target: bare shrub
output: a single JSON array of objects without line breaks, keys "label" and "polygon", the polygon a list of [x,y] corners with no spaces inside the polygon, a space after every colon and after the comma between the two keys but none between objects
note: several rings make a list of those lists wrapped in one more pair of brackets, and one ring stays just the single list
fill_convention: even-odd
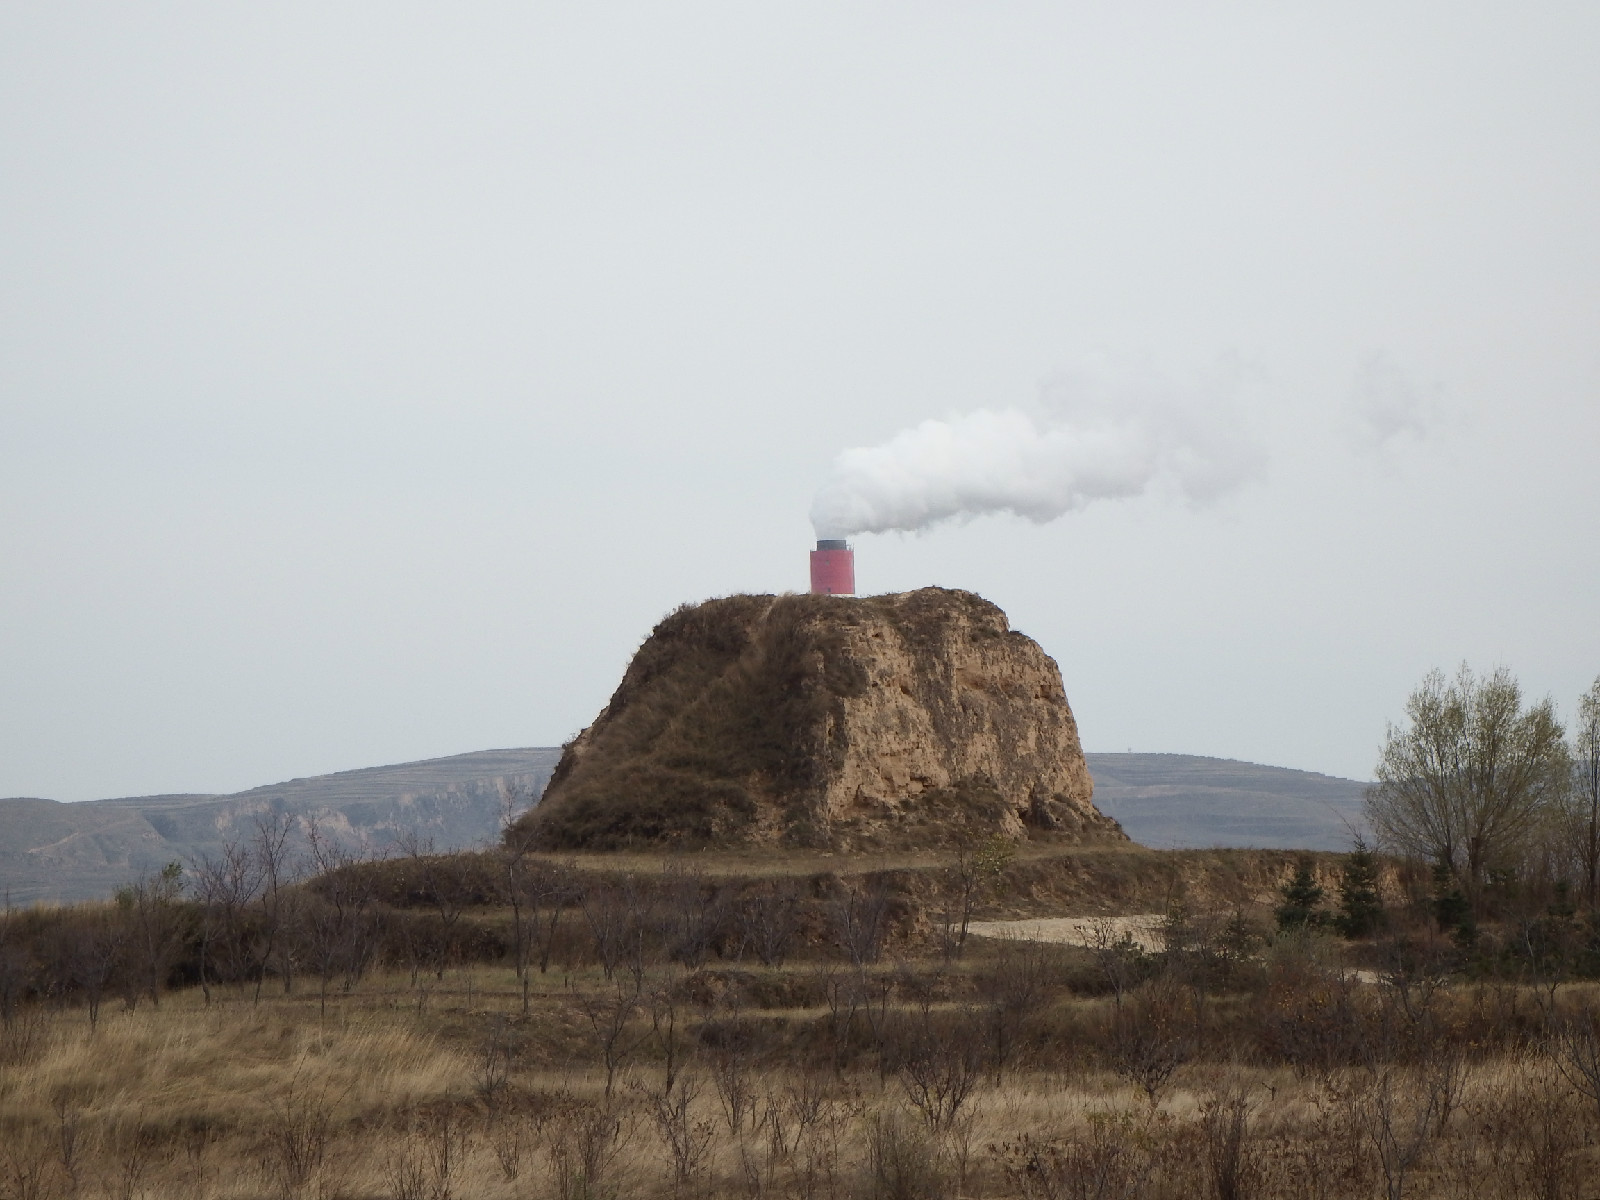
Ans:
[{"label": "bare shrub", "polygon": [[1552,1059],[1573,1090],[1600,1108],[1600,1016],[1592,1007],[1560,1015],[1554,1022],[1549,1045]]},{"label": "bare shrub", "polygon": [[736,1138],[744,1137],[748,1129],[753,1129],[757,1115],[756,1092],[751,1077],[752,1063],[746,1028],[735,1011],[731,1017],[708,1021],[702,1031],[705,1047],[704,1052],[724,1118],[732,1135]]},{"label": "bare shrub", "polygon": [[255,819],[250,849],[260,876],[254,892],[255,906],[247,957],[255,981],[254,1000],[259,1003],[266,976],[274,968],[280,977],[285,995],[292,993],[294,961],[288,941],[301,894],[293,887],[303,869],[292,840],[297,827],[294,816],[281,808],[260,815]]},{"label": "bare shrub", "polygon": [[503,1178],[508,1182],[517,1180],[520,1176],[525,1154],[538,1145],[549,1119],[548,1107],[541,1105],[530,1113],[518,1114],[510,1119],[496,1118],[489,1122],[487,1133],[490,1147]]},{"label": "bare shrub", "polygon": [[8,904],[0,910],[0,1028],[9,1027],[16,1015],[19,1004],[36,973],[29,947],[21,936],[20,924]]},{"label": "bare shrub", "polygon": [[260,1158],[264,1171],[285,1196],[298,1196],[323,1168],[330,1142],[335,1099],[326,1082],[315,1088],[308,1086],[298,1071],[290,1080],[283,1094],[270,1102],[263,1123]]},{"label": "bare shrub", "polygon": [[835,936],[853,965],[859,967],[876,962],[880,956],[887,927],[889,895],[886,883],[879,878],[863,884],[846,886],[842,894],[833,901],[830,907]]},{"label": "bare shrub", "polygon": [[1000,947],[991,966],[977,977],[980,993],[988,1002],[992,1041],[991,1052],[997,1084],[1014,1057],[1026,1021],[1046,1005],[1060,983],[1061,975],[1056,948],[1036,939],[1005,943]]},{"label": "bare shrub", "polygon": [[1585,1172],[1580,1153],[1590,1141],[1585,1114],[1557,1071],[1542,1063],[1531,1064],[1519,1085],[1508,1093],[1506,1102],[1512,1157],[1509,1183],[1516,1196],[1550,1200],[1562,1200],[1579,1195],[1579,1184]]},{"label": "bare shrub", "polygon": [[29,1007],[16,1012],[8,1022],[0,1025],[0,1066],[24,1066],[36,1060],[48,1046],[50,1025],[47,1015],[42,1009]]},{"label": "bare shrub", "polygon": [[671,1085],[656,1089],[640,1088],[648,1115],[667,1152],[673,1194],[677,1196],[693,1195],[700,1187],[706,1172],[715,1135],[715,1122],[696,1118],[696,1104],[702,1085],[696,1077],[681,1073]]},{"label": "bare shrub", "polygon": [[163,1145],[156,1128],[142,1118],[118,1125],[111,1131],[108,1141],[113,1169],[109,1190],[114,1200],[134,1200],[143,1194],[146,1177],[166,1156],[167,1147]]},{"label": "bare shrub", "polygon": [[458,958],[462,939],[461,923],[467,909],[477,897],[476,863],[468,854],[435,854],[431,840],[424,842],[415,831],[408,831],[397,839],[397,845],[406,856],[411,895],[433,909],[435,936],[428,938],[423,947],[429,954],[436,979],[443,980],[445,969]]},{"label": "bare shrub", "polygon": [[[767,1186],[772,1186],[778,1168],[802,1157],[798,1174],[803,1178],[812,1178],[815,1173],[812,1169],[827,1121],[840,1107],[828,1094],[823,1076],[815,1072],[804,1072],[792,1083],[761,1097],[758,1128],[766,1136]],[[809,1195],[809,1184],[800,1190]]]},{"label": "bare shrub", "polygon": [[1092,922],[1089,946],[1097,965],[1111,990],[1115,1003],[1119,1005],[1128,991],[1149,976],[1153,968],[1150,957],[1126,928],[1119,931],[1111,920],[1103,918]]},{"label": "bare shrub", "polygon": [[65,971],[68,981],[83,997],[91,1031],[97,1028],[102,1003],[106,993],[114,984],[119,967],[123,962],[127,932],[119,915],[111,911],[91,913],[86,928],[78,931],[65,949]]},{"label": "bare shrub", "polygon": [[645,994],[644,1004],[651,1024],[651,1034],[659,1054],[663,1072],[662,1090],[671,1092],[678,1074],[683,1068],[693,1049],[685,1027],[681,988],[672,980],[649,988]]},{"label": "bare shrub", "polygon": [[1460,1093],[1460,1076],[1449,1068],[1433,1070],[1388,1067],[1379,1072],[1372,1095],[1369,1131],[1384,1179],[1387,1200],[1401,1200],[1407,1178],[1423,1158],[1434,1138],[1441,1132]]},{"label": "bare shrub", "polygon": [[1243,1091],[1237,1088],[1228,1088],[1215,1093],[1202,1105],[1200,1123],[1205,1148],[1206,1166],[1212,1189],[1218,1200],[1246,1200],[1257,1193],[1260,1177],[1260,1167],[1250,1149],[1247,1136],[1252,1107]]},{"label": "bare shrub", "polygon": [[982,895],[998,883],[1015,854],[1015,847],[1000,834],[979,841],[964,830],[954,839],[955,861],[948,873],[942,889],[945,905],[938,927],[941,953],[948,960],[961,954],[967,942],[971,922]]},{"label": "bare shrub", "polygon": [[1091,1112],[1081,1132],[1064,1137],[1042,1140],[1025,1134],[1016,1141],[990,1147],[1010,1184],[1022,1200],[1130,1200],[1143,1195],[1155,1167],[1145,1133],[1128,1113]]},{"label": "bare shrub", "polygon": [[849,1057],[851,1041],[857,1014],[865,1002],[864,983],[858,972],[844,972],[830,966],[821,970],[817,977],[827,1010],[826,1028],[831,1052],[833,1070],[837,1074],[841,1074]]},{"label": "bare shrub", "polygon": [[701,966],[722,936],[728,917],[720,889],[711,884],[701,871],[687,871],[669,864],[666,886],[667,900],[665,919],[668,956],[693,971]]},{"label": "bare shrub", "polygon": [[951,1128],[979,1083],[985,1063],[978,1016],[971,1008],[962,1011],[953,1027],[936,1025],[925,1008],[898,1048],[897,1075],[908,1103],[916,1110],[930,1131],[937,1133]]},{"label": "bare shrub", "polygon": [[804,1132],[796,1138],[796,1161],[789,1194],[801,1200],[813,1200],[825,1196],[831,1199],[841,1195],[845,1189],[844,1148],[851,1132],[859,1126],[863,1111],[858,1101],[838,1098],[819,1100],[815,1117]]},{"label": "bare shrub", "polygon": [[608,1100],[613,1094],[617,1072],[649,1035],[648,1031],[641,1033],[632,1028],[639,1006],[638,994],[629,983],[615,979],[611,987],[596,994],[580,993],[575,996],[574,1003],[593,1031],[606,1075],[605,1094]]},{"label": "bare shrub", "polygon": [[68,1182],[68,1190],[76,1195],[81,1183],[80,1173],[84,1146],[81,1114],[67,1093],[61,1092],[52,1098],[52,1110],[56,1118],[55,1154],[60,1167]]},{"label": "bare shrub", "polygon": [[866,1127],[867,1159],[863,1195],[871,1200],[938,1200],[947,1195],[947,1184],[936,1147],[926,1133],[915,1125],[890,1112],[875,1114]]},{"label": "bare shrub", "polygon": [[610,981],[619,970],[627,970],[641,987],[645,961],[645,947],[650,921],[650,898],[634,877],[629,876],[617,883],[596,883],[577,891],[577,899],[591,935],[594,952],[606,979]]},{"label": "bare shrub", "polygon": [[126,942],[125,993],[132,1009],[137,995],[147,995],[152,1004],[158,1004],[182,938],[184,916],[179,900],[182,887],[182,866],[175,860],[116,891],[115,900],[128,935]]},{"label": "bare shrub", "polygon": [[547,1150],[556,1200],[601,1200],[617,1193],[614,1171],[621,1151],[631,1138],[633,1126],[626,1113],[615,1101],[598,1104],[571,1099],[554,1114]]},{"label": "bare shrub", "polygon": [[456,1183],[463,1160],[470,1146],[470,1135],[453,1105],[447,1103],[426,1115],[415,1116],[408,1127],[400,1152],[391,1160],[388,1170],[388,1183],[393,1200],[454,1200]]},{"label": "bare shrub", "polygon": [[44,1139],[13,1132],[8,1133],[4,1147],[0,1151],[0,1194],[8,1200],[48,1200],[57,1193],[55,1157],[50,1146]]},{"label": "bare shrub", "polygon": [[508,1025],[504,1016],[496,1014],[492,1019],[477,1052],[474,1075],[474,1087],[492,1121],[498,1114],[509,1082],[511,1065],[514,1052]]},{"label": "bare shrub", "polygon": [[765,967],[781,966],[785,960],[799,928],[799,894],[791,882],[765,884],[757,891],[742,898],[735,910],[734,922],[739,934],[741,949],[749,949]]},{"label": "bare shrub", "polygon": [[370,966],[379,945],[378,923],[370,910],[375,900],[376,875],[363,868],[365,857],[326,838],[315,821],[311,821],[306,835],[310,864],[315,873],[312,893],[298,909],[292,934],[297,952],[308,962],[318,978],[320,1010],[326,1012],[328,994],[336,978],[348,994]]},{"label": "bare shrub", "polygon": [[1194,1054],[1195,1044],[1192,1018],[1188,1010],[1185,990],[1169,982],[1157,981],[1128,1003],[1117,1008],[1112,1015],[1104,1048],[1108,1065],[1115,1073],[1140,1089],[1153,1107],[1175,1072]]},{"label": "bare shrub", "polygon": [[1436,931],[1392,928],[1376,942],[1381,964],[1379,972],[1382,996],[1388,1009],[1399,1016],[1404,1027],[1412,1031],[1433,1026],[1436,1022],[1440,995],[1450,973],[1457,965],[1459,956],[1455,948]]},{"label": "bare shrub", "polygon": [[1289,1064],[1300,1076],[1314,1076],[1326,1081],[1334,1071],[1361,1061],[1368,1049],[1369,1031],[1357,980],[1323,960],[1314,934],[1282,938],[1274,948],[1268,968],[1267,987],[1257,1000],[1257,1023],[1261,1047],[1268,1055]]}]

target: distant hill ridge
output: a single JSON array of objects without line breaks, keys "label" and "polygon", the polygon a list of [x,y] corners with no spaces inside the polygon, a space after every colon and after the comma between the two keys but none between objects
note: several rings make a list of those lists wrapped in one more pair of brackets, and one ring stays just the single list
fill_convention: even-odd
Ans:
[{"label": "distant hill ridge", "polygon": [[[291,780],[230,795],[157,795],[66,804],[37,798],[0,799],[0,894],[16,904],[101,898],[139,873],[175,859],[190,861],[219,851],[224,840],[248,830],[255,816],[278,807],[318,818],[344,838],[384,849],[410,834],[442,851],[483,845],[498,836],[505,794],[539,795],[561,753],[560,747],[493,750]],[[1096,805],[1139,843],[1158,848],[1225,846],[1341,850],[1351,842],[1345,821],[1359,823],[1363,783],[1303,771],[1193,755],[1090,753],[1085,756],[1094,780]]]},{"label": "distant hill ridge", "polygon": [[1363,782],[1292,769],[1217,758],[1178,754],[1086,753],[1086,758],[1095,783],[1095,802],[1102,811],[1118,820],[1132,839],[1153,848],[1198,848],[1218,846],[1286,849],[1349,850],[1354,832],[1366,829],[1362,812]]},{"label": "distant hill ridge", "polygon": [[315,820],[334,842],[384,852],[411,838],[441,850],[466,849],[497,837],[508,799],[520,810],[541,793],[560,754],[558,747],[492,750],[290,780],[229,795],[166,795],[119,798],[70,804],[31,798],[0,799],[0,889],[15,903],[100,898],[139,874],[173,860],[191,862],[219,852],[226,841],[248,835],[257,816],[279,810]]}]

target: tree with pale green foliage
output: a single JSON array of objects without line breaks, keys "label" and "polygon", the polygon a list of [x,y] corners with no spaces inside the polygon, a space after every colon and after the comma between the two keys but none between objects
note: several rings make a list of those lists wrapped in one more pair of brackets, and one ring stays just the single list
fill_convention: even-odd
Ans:
[{"label": "tree with pale green foliage", "polygon": [[1464,664],[1452,680],[1436,670],[1428,674],[1406,703],[1407,726],[1388,727],[1376,769],[1376,781],[1364,798],[1367,817],[1385,849],[1447,866],[1469,899],[1478,898],[1491,869],[1512,864],[1534,833],[1559,814],[1569,793],[1572,770],[1564,729],[1549,698],[1525,707],[1518,681],[1503,667],[1480,678]]}]

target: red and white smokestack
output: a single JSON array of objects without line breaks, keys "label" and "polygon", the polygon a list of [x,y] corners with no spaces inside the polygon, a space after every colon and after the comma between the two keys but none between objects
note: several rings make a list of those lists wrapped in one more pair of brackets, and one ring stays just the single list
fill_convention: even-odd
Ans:
[{"label": "red and white smokestack", "polygon": [[853,551],[844,539],[819,539],[815,550],[810,553],[810,590],[812,594],[841,595],[855,595]]}]

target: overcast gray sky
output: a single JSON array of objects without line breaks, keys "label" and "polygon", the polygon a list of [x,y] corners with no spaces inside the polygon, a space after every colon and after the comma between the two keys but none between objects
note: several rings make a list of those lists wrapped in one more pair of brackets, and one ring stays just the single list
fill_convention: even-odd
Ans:
[{"label": "overcast gray sky", "polygon": [[1141,379],[1223,423],[1248,466],[1216,497],[1157,485],[1040,523],[1006,514],[854,539],[862,591],[962,586],[992,599],[1059,661],[1087,748],[1216,754],[1365,778],[1385,726],[1429,667],[1506,665],[1569,714],[1600,660],[1600,6],[1569,4],[849,4],[86,5],[52,1],[0,9],[0,794],[63,798],[236,789],[297,775],[508,745],[557,744],[592,719],[652,624],[679,603],[732,592],[804,590],[812,500],[841,450],[881,445],[926,420],[1049,406],[1065,380],[1088,370],[1114,395]]}]

